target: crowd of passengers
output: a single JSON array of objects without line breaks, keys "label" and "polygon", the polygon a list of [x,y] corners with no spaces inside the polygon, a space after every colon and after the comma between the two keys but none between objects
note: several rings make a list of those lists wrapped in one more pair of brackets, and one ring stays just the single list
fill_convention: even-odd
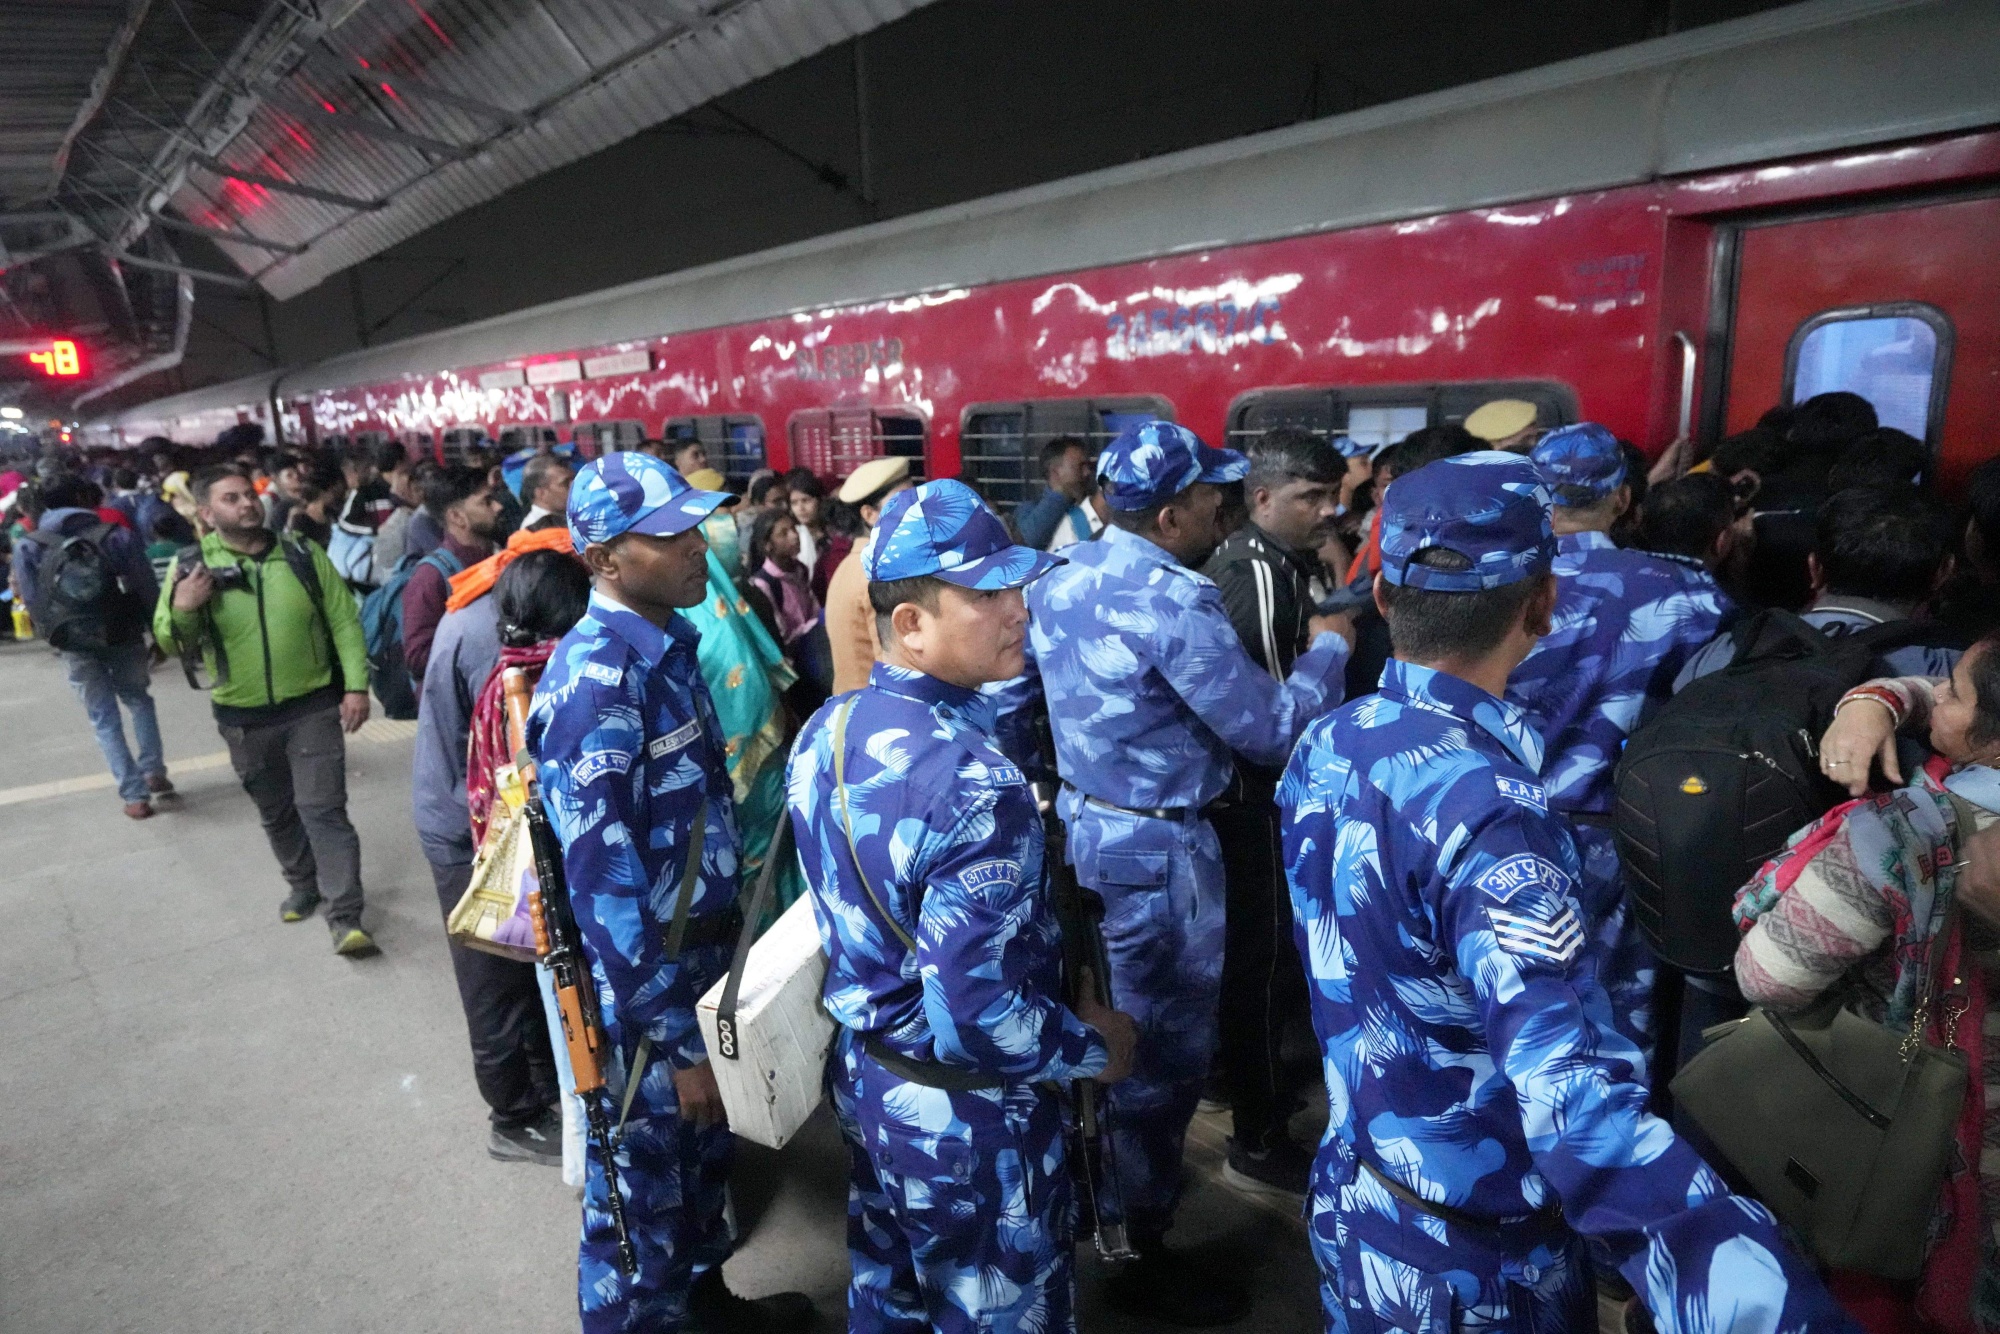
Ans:
[{"label": "crowd of passengers", "polygon": [[[1693,1034],[1754,1004],[1801,1012],[1855,977],[1894,998],[1945,930],[1952,969],[1973,981],[1933,1040],[1964,1052],[1983,1114],[1964,1117],[1921,1277],[1908,1283],[1837,1271],[1821,1276],[1848,1314],[1871,1331],[2000,1329],[2000,1169],[1999,1056],[1983,1022],[1985,969],[2000,917],[1993,821],[2000,805],[2000,457],[1944,492],[1923,442],[1880,424],[1866,399],[1834,392],[1782,409],[1704,451],[1682,441],[1654,461],[1590,422],[1550,429],[1533,404],[1506,400],[1380,446],[1288,427],[1250,436],[1211,513],[1189,510],[1194,484],[1132,505],[1131,444],[1060,437],[1040,446],[1043,486],[1005,517],[1012,541],[1053,554],[1103,550],[1029,590],[1028,681],[997,690],[997,742],[1023,770],[1061,783],[1073,847],[1092,818],[1213,829],[1160,848],[1158,884],[1191,886],[1187,920],[1148,916],[1113,945],[1119,1007],[1138,1016],[1136,1072],[1111,1092],[1130,1129],[1123,1156],[1141,1256],[1106,1283],[1117,1308],[1180,1325],[1227,1324],[1252,1305],[1243,1276],[1164,1244],[1181,1192],[1181,1146],[1196,1110],[1231,1117],[1225,1177],[1334,1219],[1355,1203],[1327,1186],[1334,1143],[1385,1142],[1382,1128],[1344,1125],[1355,1089],[1326,1087],[1341,1059],[1368,1059],[1332,1030],[1335,983],[1313,941],[1282,784],[1294,741],[1342,702],[1409,685],[1399,665],[1424,657],[1393,632],[1410,552],[1395,552],[1397,480],[1443,464],[1515,454],[1546,489],[1556,591],[1548,607],[1511,610],[1531,631],[1494,692],[1534,740],[1537,803],[1566,821],[1575,850],[1575,941],[1552,948],[1592,957],[1622,1073],[1665,1110],[1664,1084],[1701,1044]],[[207,629],[216,718],[286,879],[284,921],[325,913],[341,954],[373,953],[338,740],[401,691],[416,709],[412,815],[446,917],[466,890],[508,753],[496,680],[506,666],[540,668],[591,607],[591,575],[572,536],[573,447],[467,448],[453,464],[411,459],[401,444],[272,450],[250,426],[200,448],[152,439],[134,451],[48,451],[0,474],[12,633],[33,634],[47,592],[36,579],[65,538],[89,535],[137,610],[100,642],[60,650],[131,819],[174,803],[148,678],[227,604],[187,562],[238,562],[290,589],[292,625]],[[1732,667],[1745,623],[1768,607],[1791,612],[1828,639],[1904,624],[1870,679],[1838,699],[1812,751],[1824,777],[1850,793],[1745,885],[1734,911],[1742,942],[1732,974],[1688,979],[1659,964],[1630,916],[1614,833],[1613,771],[1627,741],[1689,684]],[[707,596],[685,609],[729,764],[744,884],[755,878],[786,815],[786,759],[804,722],[888,662],[870,534],[923,479],[912,457],[879,457],[836,479],[797,469],[726,479],[693,440],[639,445],[696,491],[737,493],[705,518]],[[451,944],[492,1157],[549,1164],[583,1185],[585,1153],[535,966]],[[1132,561],[1158,563],[1261,677],[1253,686],[1143,670],[1123,681],[1071,665],[1091,630],[1066,608],[1115,606]],[[1390,1243],[1358,1263],[1352,1238],[1314,1226],[1329,1327],[1466,1328],[1503,1314],[1476,1260],[1454,1294],[1410,1280]],[[1553,1328],[1578,1291],[1508,1259],[1514,1318]],[[717,1280],[695,1304],[732,1329],[789,1328],[798,1311],[741,1302]],[[1458,1199],[1411,1199],[1382,1178],[1438,1234],[1504,1253]],[[1593,1233],[1596,1290],[1628,1299],[1627,1324],[1642,1328],[1662,1294],[1626,1286],[1615,1248]],[[1092,728],[1158,706],[1195,761],[1176,760],[1173,738]],[[1215,662],[1196,625],[1139,630],[1190,661]],[[1130,889],[1087,847],[1077,870],[1112,900]],[[282,681],[251,662],[286,635],[303,647]],[[1017,723],[1040,709],[1056,721],[1054,754]],[[780,868],[780,909],[808,889],[798,865]],[[1115,702],[1064,725],[1066,702],[1101,696]],[[1721,1316],[1682,1312],[1681,1328],[1729,1328]],[[1588,1203],[1563,1199],[1581,1228]]]}]

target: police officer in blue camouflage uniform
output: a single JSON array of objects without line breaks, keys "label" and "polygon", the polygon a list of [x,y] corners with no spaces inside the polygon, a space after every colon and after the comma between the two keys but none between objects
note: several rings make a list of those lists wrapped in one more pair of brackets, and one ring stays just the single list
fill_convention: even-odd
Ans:
[{"label": "police officer in blue camouflage uniform", "polygon": [[636,1277],[621,1272],[597,1151],[589,1153],[579,1260],[579,1301],[585,1333],[677,1331],[692,1323],[710,1334],[782,1334],[811,1324],[811,1303],[796,1292],[749,1302],[728,1292],[720,1270],[733,1245],[723,1211],[733,1146],[694,1013],[696,999],[723,974],[742,919],[737,901],[739,839],[721,732],[695,656],[699,635],[677,611],[705,598],[708,566],[699,522],[731,496],[693,489],[667,465],[638,453],[615,453],[585,465],[567,502],[572,541],[594,578],[589,610],[553,652],[533,700],[526,732],[552,823],[563,845],[564,869],[610,1046],[606,1082],[627,1111],[615,1156],[624,1209],[639,1262]]},{"label": "police officer in blue camouflage uniform", "polygon": [[1618,440],[1601,425],[1585,422],[1560,429],[1541,439],[1530,456],[1552,494],[1559,594],[1550,629],[1510,677],[1505,698],[1522,708],[1547,749],[1543,780],[1550,807],[1570,819],[1583,869],[1579,897],[1587,929],[1597,941],[1615,1022],[1651,1059],[1653,958],[1626,915],[1612,826],[1614,769],[1623,746],[1645,709],[1670,697],[1674,679],[1688,660],[1717,635],[1732,605],[1705,567],[1615,546],[1607,534],[1632,503],[1626,459]]},{"label": "police officer in blue camouflage uniform", "polygon": [[1665,1332],[1850,1331],[1853,1327],[1760,1205],[1733,1195],[1686,1144],[1646,1111],[1636,1051],[1614,1028],[1577,897],[1581,871],[1567,822],[1549,810],[1540,740],[1522,710],[1502,697],[1509,674],[1547,630],[1558,599],[1548,493],[1534,465],[1520,456],[1485,450],[1430,464],[1395,481],[1384,498],[1377,600],[1396,643],[1380,691],[1313,724],[1301,739],[1279,790],[1291,895],[1324,1058],[1331,1119],[1314,1166],[1309,1225],[1329,1331],[1587,1331],[1598,1327],[1585,1236],[1603,1244]]},{"label": "police officer in blue camouflage uniform", "polygon": [[1141,1033],[1133,1077],[1111,1090],[1117,1160],[1128,1231],[1142,1258],[1111,1278],[1108,1294],[1121,1309],[1181,1324],[1214,1324],[1237,1318],[1248,1308],[1247,1290],[1232,1274],[1207,1274],[1162,1246],[1180,1194],[1184,1138],[1215,1050],[1224,936],[1224,878],[1217,838],[1202,809],[1230,786],[1235,755],[1275,769],[1307,722],[1340,701],[1348,646],[1332,617],[1309,620],[1310,644],[1280,680],[1245,652],[1214,583],[1196,570],[1223,540],[1221,485],[1243,480],[1249,463],[1238,451],[1211,449],[1185,428],[1155,420],[1125,430],[1099,457],[1098,476],[1111,521],[1100,539],[1064,550],[1070,563],[1030,587],[1030,672],[1006,691],[1009,710],[1027,712],[1036,683],[1046,700],[1063,787],[1058,800],[1079,882],[1103,897],[1114,1004],[1134,1015]]},{"label": "police officer in blue camouflage uniform", "polygon": [[1049,897],[1040,817],[1024,776],[993,744],[993,703],[979,687],[1019,675],[1027,617],[1021,589],[1060,560],[1013,543],[1000,519],[964,484],[945,479],[893,496],[861,557],[884,651],[865,688],[830,700],[802,731],[789,767],[789,806],[828,963],[824,1003],[840,1025],[827,1081],[849,1153],[849,1329],[857,1334],[981,1331],[1064,1334],[1075,1329],[1071,1197],[1060,1098],[1043,1086],[1088,1077],[1111,1083],[1129,1070],[1135,1035],[1131,1019],[1086,1001],[1074,1012],[1061,1003],[1061,942]]}]

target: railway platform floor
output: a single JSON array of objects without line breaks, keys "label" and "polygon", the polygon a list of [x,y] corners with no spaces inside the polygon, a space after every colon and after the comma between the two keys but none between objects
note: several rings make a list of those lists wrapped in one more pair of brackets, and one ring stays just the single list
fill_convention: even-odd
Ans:
[{"label": "railway platform floor", "polygon": [[[283,883],[201,698],[169,663],[152,680],[180,804],[145,822],[127,821],[59,661],[41,645],[0,642],[0,914],[7,947],[0,1002],[0,1329],[10,1334],[381,1331],[573,1331],[577,1200],[552,1168],[492,1162],[435,898],[408,819],[412,724],[374,721],[349,746],[350,811],[361,836],[370,926],[384,953],[361,962],[334,957],[322,925],[279,922]],[[742,1242],[726,1273],[748,1295],[794,1286],[812,1294],[825,1331],[844,1327],[844,1170],[837,1138],[823,1115],[782,1154],[745,1147],[734,1187]],[[1218,1179],[1226,1118],[1202,1117],[1190,1139],[1191,1185],[1176,1240],[1239,1260],[1258,1295],[1244,1334],[1319,1328],[1315,1279],[1301,1224],[1286,1205],[1236,1193]],[[1104,1307],[1095,1258],[1080,1262],[1081,1327],[1147,1331]]]}]

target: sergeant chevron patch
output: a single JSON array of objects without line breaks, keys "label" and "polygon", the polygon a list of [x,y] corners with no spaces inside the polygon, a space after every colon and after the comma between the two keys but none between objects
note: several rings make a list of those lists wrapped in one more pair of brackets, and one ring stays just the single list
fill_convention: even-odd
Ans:
[{"label": "sergeant chevron patch", "polygon": [[1485,905],[1485,910],[1499,946],[1510,953],[1527,958],[1561,965],[1570,962],[1581,948],[1585,937],[1573,908],[1563,901],[1547,919],[1526,916],[1492,905]]}]

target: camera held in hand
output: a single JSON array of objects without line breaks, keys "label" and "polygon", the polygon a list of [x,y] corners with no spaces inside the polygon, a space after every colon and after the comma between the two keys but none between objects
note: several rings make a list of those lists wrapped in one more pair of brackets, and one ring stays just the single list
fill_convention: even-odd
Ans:
[{"label": "camera held in hand", "polygon": [[214,589],[218,593],[233,590],[248,590],[248,576],[240,565],[233,563],[214,565],[203,563],[199,546],[190,546],[182,549],[175,562],[175,583],[190,576],[198,569],[203,569],[210,576]]}]

